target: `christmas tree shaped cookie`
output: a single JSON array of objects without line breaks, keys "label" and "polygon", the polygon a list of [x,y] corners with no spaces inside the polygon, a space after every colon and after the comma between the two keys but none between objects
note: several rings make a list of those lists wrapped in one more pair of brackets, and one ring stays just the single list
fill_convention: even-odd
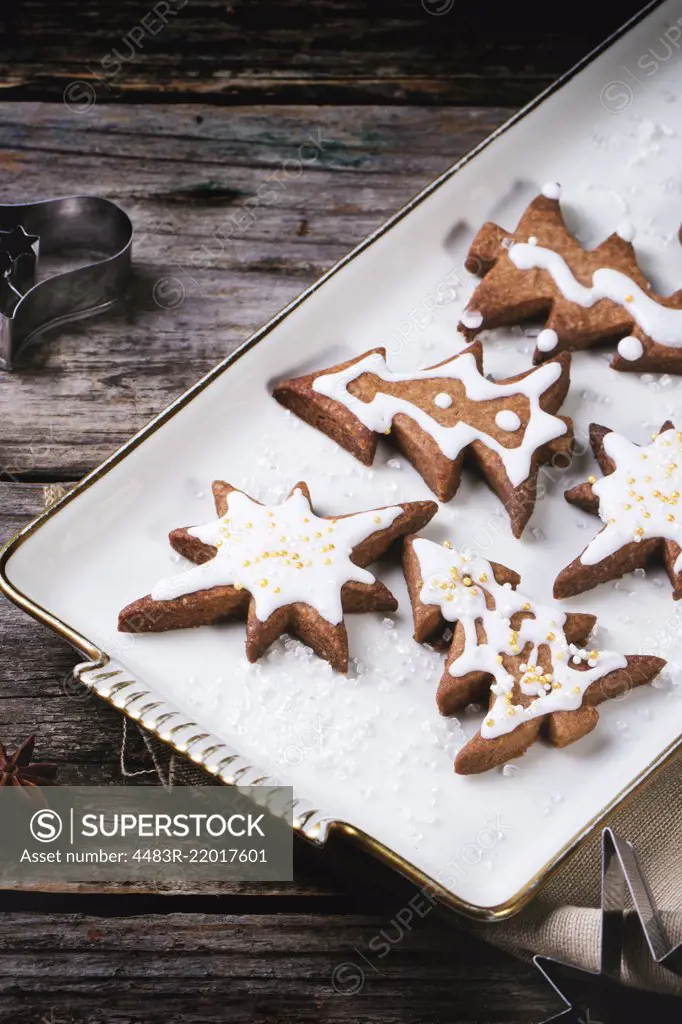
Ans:
[{"label": "christmas tree shaped cookie", "polygon": [[423,527],[437,511],[436,502],[410,502],[332,518],[313,512],[307,484],[299,482],[282,505],[263,505],[226,483],[218,481],[212,485],[218,519],[201,526],[173,530],[169,537],[172,547],[197,565],[157,584],[152,593],[128,605],[119,615],[119,630],[134,633],[155,632],[206,625],[234,618],[246,619],[246,653],[252,663],[284,632],[297,636],[336,669],[345,673],[348,667],[348,644],[343,612],[394,611],[398,605],[391,592],[364,567],[383,555],[395,540]]},{"label": "christmas tree shaped cookie", "polygon": [[595,424],[590,427],[591,444],[604,478],[598,480],[593,476],[587,482],[567,491],[565,496],[569,502],[600,517],[604,527],[579,556],[559,573],[554,586],[554,596],[562,598],[581,593],[601,583],[616,579],[657,558],[663,561],[673,588],[673,598],[682,598],[682,434],[668,420],[647,446],[638,446],[616,432]]},{"label": "christmas tree shaped cookie", "polygon": [[388,370],[384,348],[376,348],[342,364],[278,384],[273,391],[278,401],[343,446],[367,466],[373,464],[379,436],[390,435],[441,501],[449,501],[458,490],[465,455],[469,455],[485,480],[503,502],[509,514],[514,535],[520,536],[533,511],[540,465],[559,455],[567,460],[572,446],[572,427],[570,419],[556,415],[569,387],[570,356],[563,354],[549,364],[498,382],[484,377],[482,347],[477,343],[453,357],[430,368],[401,373]]},{"label": "christmas tree shaped cookie", "polygon": [[437,696],[438,709],[445,715],[454,715],[476,700],[490,703],[479,732],[459,751],[455,763],[456,772],[464,775],[481,773],[521,755],[540,737],[559,748],[574,742],[593,730],[598,721],[597,705],[654,679],[666,663],[662,659],[649,656],[630,656],[584,648],[596,619],[589,614],[569,613],[534,602],[516,590],[520,577],[506,567],[474,554],[418,538],[408,538],[404,547],[404,568],[414,615],[415,639],[422,642],[440,636],[448,625],[454,630]]},{"label": "christmas tree shaped cookie", "polygon": [[491,222],[485,223],[474,240],[468,253],[468,267],[484,279],[474,292],[463,315],[461,328],[469,338],[482,329],[519,323],[532,318],[546,318],[546,328],[539,334],[534,359],[538,363],[560,351],[585,349],[608,340],[618,343],[611,367],[622,371],[682,372],[682,289],[667,298],[656,294],[638,266],[632,243],[633,229],[626,223],[593,250],[584,250],[565,225],[559,204],[560,186],[552,184],[530,203],[513,233]]}]

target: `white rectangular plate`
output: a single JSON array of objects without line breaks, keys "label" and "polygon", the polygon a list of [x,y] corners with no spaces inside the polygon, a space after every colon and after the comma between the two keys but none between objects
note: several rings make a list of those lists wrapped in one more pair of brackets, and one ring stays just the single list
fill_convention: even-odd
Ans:
[{"label": "white rectangular plate", "polygon": [[[406,460],[382,444],[372,470],[281,408],[269,394],[273,380],[333,363],[383,343],[395,369],[432,365],[463,346],[454,329],[474,283],[463,270],[464,253],[475,231],[489,217],[510,228],[545,181],[561,180],[567,216],[585,245],[595,245],[625,218],[633,222],[642,265],[659,291],[682,283],[682,251],[676,236],[682,213],[682,52],[665,57],[665,30],[681,13],[665,3],[461,167],[447,174],[386,229],[205,380],[5,550],[2,587],[8,595],[92,654],[99,650],[124,667],[134,695],[162,733],[158,701],[168,702],[179,712],[164,731],[200,759],[218,742],[229,746],[335,819],[366,833],[376,853],[400,859],[407,873],[436,880],[451,904],[478,917],[497,918],[518,909],[567,850],[670,752],[681,732],[678,622],[667,581],[658,570],[592,591],[564,606],[598,614],[601,644],[629,653],[653,649],[670,660],[664,682],[602,706],[600,727],[574,746],[558,751],[537,744],[511,769],[463,779],[452,772],[453,753],[481,720],[473,711],[450,721],[440,718],[433,701],[443,657],[414,643],[409,602],[398,566],[377,570],[400,601],[398,614],[347,617],[353,668],[344,678],[291,641],[280,642],[254,667],[246,663],[242,623],[134,638],[116,633],[117,611],[177,567],[166,540],[169,529],[211,519],[210,481],[223,478],[263,501],[280,498],[299,478],[308,481],[317,508],[326,515],[432,496]],[[455,500],[442,508],[425,535],[474,547],[521,572],[528,595],[549,600],[555,573],[579,553],[598,527],[595,520],[564,503],[563,489],[592,472],[591,456],[584,455],[567,474],[551,479],[522,541],[514,541],[496,498],[468,473]],[[680,418],[681,380],[622,374],[609,370],[604,352],[575,355],[571,391],[563,410],[574,417],[579,437],[595,419],[642,441],[669,416]],[[485,342],[486,372],[505,377],[529,367],[533,343],[528,331],[498,331]]]}]

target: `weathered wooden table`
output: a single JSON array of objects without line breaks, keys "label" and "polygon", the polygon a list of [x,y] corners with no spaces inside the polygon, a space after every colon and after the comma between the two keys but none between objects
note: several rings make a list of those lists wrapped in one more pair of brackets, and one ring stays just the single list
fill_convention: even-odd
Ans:
[{"label": "weathered wooden table", "polygon": [[[87,191],[115,199],[136,224],[134,281],[123,310],[47,336],[26,351],[17,372],[0,380],[0,539],[5,540],[49,501],[55,484],[68,485],[94,466],[397,208],[603,37],[638,4],[584,21],[527,26],[516,10],[496,18],[445,0],[396,0],[384,9],[349,0],[307,3],[176,2],[156,3],[35,0],[4,6],[0,42],[0,197],[9,202]],[[0,1022],[170,1022],[359,1020],[373,1022],[541,1020],[559,1005],[533,968],[495,950],[434,913],[396,942],[380,973],[367,969],[364,988],[352,997],[334,991],[334,968],[359,956],[380,929],[392,929],[404,896],[369,866],[344,885],[335,866],[299,850],[296,882],[274,886],[242,885],[153,897],[112,893],[7,893],[0,897]],[[63,643],[3,601],[0,605],[0,737],[9,747],[36,731],[39,757],[58,761],[62,783],[120,784],[121,718],[69,680],[77,656]],[[316,158],[298,162],[299,147],[313,138]],[[155,284],[174,277],[173,304]],[[147,767],[141,742],[128,768]]]}]

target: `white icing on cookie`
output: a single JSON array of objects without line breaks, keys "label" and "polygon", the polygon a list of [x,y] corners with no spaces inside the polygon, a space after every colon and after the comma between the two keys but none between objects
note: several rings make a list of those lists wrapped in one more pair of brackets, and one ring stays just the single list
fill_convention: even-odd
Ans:
[{"label": "white icing on cookie", "polygon": [[436,406],[442,409],[446,409],[452,406],[453,400],[451,396],[444,392],[439,392],[434,398],[434,402]]},{"label": "white icing on cookie", "polygon": [[516,267],[522,270],[541,269],[548,272],[563,295],[567,300],[588,309],[601,300],[607,299],[623,307],[648,337],[665,346],[682,347],[682,309],[675,309],[663,306],[637,285],[631,278],[619,271],[609,268],[600,268],[593,273],[592,287],[582,285],[575,277],[563,257],[553,250],[539,246],[532,246],[527,243],[516,243],[508,249],[509,257]]},{"label": "white icing on cookie", "polygon": [[502,410],[496,414],[495,419],[496,425],[502,430],[510,432],[515,432],[521,427],[521,421],[517,414],[511,410]]},{"label": "white icing on cookie", "polygon": [[[453,461],[473,440],[480,440],[499,455],[512,486],[518,486],[528,478],[534,452],[543,445],[565,434],[568,428],[562,419],[543,410],[540,404],[541,395],[562,375],[559,363],[549,363],[534,370],[522,380],[514,383],[502,383],[489,380],[479,372],[473,354],[466,352],[437,367],[404,373],[395,373],[388,370],[385,357],[374,351],[343,370],[319,376],[313,382],[313,390],[343,405],[369,429],[384,434],[390,429],[394,416],[402,412],[409,416],[437,443],[443,455]],[[446,426],[412,401],[380,391],[368,403],[348,392],[348,385],[366,372],[392,383],[437,379],[462,381],[468,399],[474,403],[516,395],[526,396],[529,408],[528,421],[518,446],[508,448],[482,430],[462,420],[451,426]]]},{"label": "white icing on cookie", "polygon": [[483,315],[478,311],[476,311],[465,309],[461,316],[461,322],[464,327],[471,329],[475,329],[481,326],[483,322]]},{"label": "white icing on cookie", "polygon": [[[651,538],[662,538],[682,544],[682,506],[679,501],[682,491],[682,433],[672,428],[660,433],[650,445],[639,447],[614,431],[604,437],[604,451],[615,463],[615,471],[592,484],[592,488],[599,501],[599,516],[606,525],[580,556],[580,562],[585,565],[595,565],[627,544]],[[674,572],[682,571],[682,552],[674,563]]]},{"label": "white icing on cookie", "polygon": [[544,352],[549,352],[554,350],[557,346],[559,341],[557,332],[550,328],[545,328],[538,334],[536,341],[536,345],[539,351]]},{"label": "white icing on cookie", "polygon": [[641,358],[644,352],[643,346],[640,340],[633,336],[627,336],[619,341],[617,348],[619,355],[623,358],[629,361],[635,361]]},{"label": "white icing on cookie", "polygon": [[542,188],[542,195],[547,198],[553,200],[559,200],[561,196],[561,185],[556,182],[548,182]]},{"label": "white icing on cookie", "polygon": [[[481,727],[482,738],[494,738],[508,733],[525,722],[552,712],[572,711],[581,707],[584,693],[592,682],[617,669],[626,667],[627,661],[623,655],[608,651],[585,651],[567,643],[563,630],[566,619],[565,613],[530,600],[507,584],[497,584],[490,563],[479,555],[442,546],[418,537],[412,544],[420,566],[422,585],[419,597],[424,604],[438,606],[446,621],[461,623],[465,639],[464,650],[449,666],[450,675],[461,677],[471,672],[485,672],[495,677],[491,689],[494,701]],[[529,641],[534,645],[526,657],[526,668],[519,682],[521,693],[534,699],[527,707],[513,703],[514,678],[505,668],[500,657],[520,654]],[[552,671],[548,674],[538,667],[538,653],[541,646],[550,648]],[[524,611],[533,613],[534,618],[524,618],[517,631],[511,629],[513,614]],[[487,642],[478,644],[476,621],[481,622]]]},{"label": "white icing on cookie", "polygon": [[217,548],[217,554],[210,561],[163,580],[156,585],[151,595],[154,600],[164,601],[216,587],[229,585],[248,591],[254,599],[256,615],[264,623],[278,608],[297,603],[308,604],[332,625],[342,621],[341,589],[346,582],[375,583],[374,575],[350,561],[352,552],[359,543],[377,531],[390,526],[402,511],[401,506],[374,510],[331,520],[319,517],[313,512],[305,495],[298,488],[281,505],[261,505],[239,491],[230,492],[227,515],[204,525],[191,528],[188,532],[206,544]]}]

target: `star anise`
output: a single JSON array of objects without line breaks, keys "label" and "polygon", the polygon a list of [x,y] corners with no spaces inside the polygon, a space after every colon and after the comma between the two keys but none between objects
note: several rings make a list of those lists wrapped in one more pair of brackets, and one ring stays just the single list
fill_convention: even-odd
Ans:
[{"label": "star anise", "polygon": [[40,787],[53,785],[58,769],[56,764],[41,762],[32,762],[32,758],[35,744],[35,737],[31,736],[19,747],[11,757],[7,754],[6,748],[0,742],[0,786],[15,787],[28,787],[33,790]]}]

